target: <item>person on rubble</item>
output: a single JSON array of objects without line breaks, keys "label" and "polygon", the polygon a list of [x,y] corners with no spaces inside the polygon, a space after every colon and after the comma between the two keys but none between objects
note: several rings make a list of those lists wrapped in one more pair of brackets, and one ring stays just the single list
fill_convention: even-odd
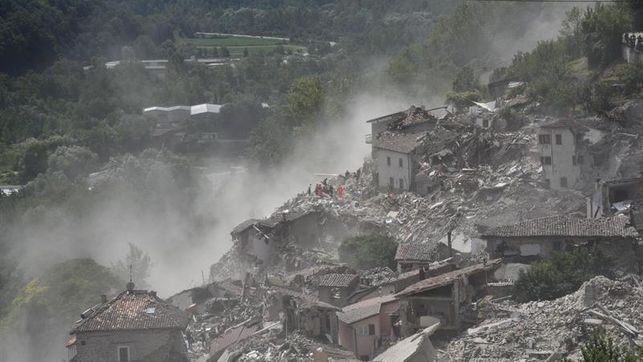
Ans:
[{"label": "person on rubble", "polygon": [[311,196],[311,184],[309,184],[307,191],[307,195],[310,196]]},{"label": "person on rubble", "polygon": [[636,43],[635,49],[639,51],[643,50],[643,36],[639,34],[637,38]]},{"label": "person on rubble", "polygon": [[332,198],[333,196],[333,191],[334,193],[333,186],[329,184],[327,190],[328,195]]},{"label": "person on rubble", "polygon": [[635,47],[636,39],[635,35],[633,34],[631,34],[629,40],[629,47],[633,48]]},{"label": "person on rubble", "polygon": [[349,171],[347,169],[344,176],[345,176],[345,180],[346,179],[350,178],[350,174],[351,175]]},{"label": "person on rubble", "polygon": [[340,184],[337,188],[337,195],[338,199],[343,201],[344,197],[344,189],[343,185]]},{"label": "person on rubble", "polygon": [[322,196],[321,195],[321,190],[322,186],[318,183],[317,182],[315,189],[315,195],[318,197]]}]

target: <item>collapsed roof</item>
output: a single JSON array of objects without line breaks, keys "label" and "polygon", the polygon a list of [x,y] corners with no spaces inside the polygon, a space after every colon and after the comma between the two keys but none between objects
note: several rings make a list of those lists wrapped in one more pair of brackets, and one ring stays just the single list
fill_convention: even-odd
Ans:
[{"label": "collapsed roof", "polygon": [[332,273],[320,275],[316,277],[316,284],[321,287],[349,287],[355,280],[359,278],[359,275],[355,274]]},{"label": "collapsed roof", "polygon": [[337,312],[338,319],[347,324],[351,324],[378,314],[380,313],[380,309],[382,305],[396,300],[395,296],[391,294],[388,295],[369,299],[344,307],[341,312]]},{"label": "collapsed roof", "polygon": [[424,261],[429,262],[436,261],[444,257],[445,247],[448,254],[448,246],[441,243],[429,243],[407,242],[405,243],[400,243],[397,248],[394,260],[399,261],[405,260]]},{"label": "collapsed roof", "polygon": [[483,263],[477,264],[450,272],[446,273],[430,278],[422,280],[408,287],[395,295],[397,297],[404,297],[431,290],[447,285],[451,284],[460,278],[470,276],[470,275],[488,271],[498,268],[500,266],[502,259],[496,259]]}]

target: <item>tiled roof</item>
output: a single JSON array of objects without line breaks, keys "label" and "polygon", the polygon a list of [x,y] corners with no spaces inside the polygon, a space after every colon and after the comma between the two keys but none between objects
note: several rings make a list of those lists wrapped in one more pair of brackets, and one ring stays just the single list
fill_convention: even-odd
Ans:
[{"label": "tiled roof", "polygon": [[497,227],[483,233],[483,236],[490,237],[528,237],[551,236],[584,237],[637,237],[638,233],[630,224],[630,218],[620,215],[612,217],[592,219],[580,218],[575,218],[567,216],[556,216],[534,219],[521,222],[516,224]]},{"label": "tiled roof", "polygon": [[412,152],[415,148],[421,144],[422,139],[426,134],[426,132],[414,132],[410,133],[404,132],[398,132],[384,131],[377,135],[372,141],[373,147],[407,154]]},{"label": "tiled roof", "polygon": [[188,322],[188,316],[176,307],[165,302],[155,295],[141,290],[123,291],[110,301],[97,307],[95,312],[79,322],[71,333],[78,332],[120,330],[165,329],[185,329]]},{"label": "tiled roof", "polygon": [[496,259],[483,263],[474,265],[436,276],[434,277],[422,280],[406,288],[394,296],[398,297],[412,295],[444,286],[452,283],[459,278],[470,275],[489,270],[492,270],[500,266],[502,259]]},{"label": "tiled roof", "polygon": [[342,311],[337,313],[337,318],[347,324],[351,324],[369,317],[379,314],[381,306],[382,305],[396,300],[395,296],[391,294],[379,297],[367,299],[354,304],[349,305],[343,308]]},{"label": "tiled roof", "polygon": [[541,125],[541,128],[560,128],[581,129],[585,127],[581,125],[581,124],[572,119],[559,119],[552,121],[548,122]]},{"label": "tiled roof", "polygon": [[360,276],[356,274],[353,274],[328,273],[330,274],[326,274],[320,275],[316,277],[318,286],[327,287],[348,287]]},{"label": "tiled roof", "polygon": [[440,254],[447,246],[441,243],[427,243],[405,242],[399,244],[396,251],[395,259],[396,261],[403,260],[432,261],[436,261],[445,256]]}]

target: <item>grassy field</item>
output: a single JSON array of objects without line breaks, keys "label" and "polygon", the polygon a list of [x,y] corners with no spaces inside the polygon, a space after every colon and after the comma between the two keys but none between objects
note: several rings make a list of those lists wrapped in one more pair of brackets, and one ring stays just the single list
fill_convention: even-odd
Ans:
[{"label": "grassy field", "polygon": [[249,54],[254,54],[260,52],[271,52],[276,47],[280,45],[294,53],[302,53],[306,52],[306,47],[291,44],[283,40],[259,38],[240,37],[230,36],[221,36],[206,38],[190,38],[177,36],[178,42],[182,44],[189,44],[197,48],[205,49],[226,47],[230,51],[231,57],[239,57],[243,56],[244,49],[248,49]]}]

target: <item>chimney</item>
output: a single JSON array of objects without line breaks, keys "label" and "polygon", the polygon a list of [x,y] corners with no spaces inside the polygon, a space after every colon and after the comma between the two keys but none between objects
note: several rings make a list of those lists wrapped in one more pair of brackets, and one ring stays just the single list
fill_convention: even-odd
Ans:
[{"label": "chimney", "polygon": [[99,297],[101,297],[101,303],[103,303],[103,304],[107,302],[107,296],[104,294],[103,294]]},{"label": "chimney", "polygon": [[127,291],[133,291],[135,286],[135,284],[131,281],[127,283],[126,288]]}]

